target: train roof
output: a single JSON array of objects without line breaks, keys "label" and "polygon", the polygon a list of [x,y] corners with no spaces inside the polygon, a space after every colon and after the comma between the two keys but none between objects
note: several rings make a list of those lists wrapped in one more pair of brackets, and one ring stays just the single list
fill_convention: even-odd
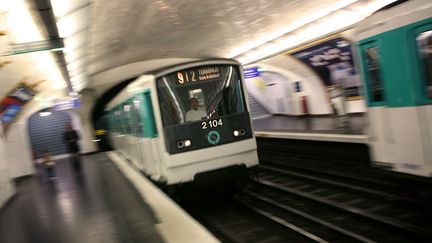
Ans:
[{"label": "train roof", "polygon": [[381,33],[417,22],[424,19],[431,18],[432,16],[432,0],[412,0],[410,1],[401,1],[401,3],[394,6],[388,7],[378,11],[374,14],[363,21],[357,26],[354,32],[354,41],[358,41]]}]

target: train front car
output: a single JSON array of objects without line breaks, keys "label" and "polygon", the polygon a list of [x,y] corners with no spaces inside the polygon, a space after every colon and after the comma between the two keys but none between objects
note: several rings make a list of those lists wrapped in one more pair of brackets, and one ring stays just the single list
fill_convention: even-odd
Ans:
[{"label": "train front car", "polygon": [[229,60],[217,60],[191,63],[169,69],[155,74],[156,80],[157,97],[159,105],[156,114],[156,119],[161,128],[160,148],[164,151],[161,154],[162,168],[162,176],[168,185],[185,183],[194,181],[196,185],[221,185],[233,182],[247,175],[247,171],[258,164],[256,149],[256,144],[247,107],[241,70],[241,66],[236,62]]}]

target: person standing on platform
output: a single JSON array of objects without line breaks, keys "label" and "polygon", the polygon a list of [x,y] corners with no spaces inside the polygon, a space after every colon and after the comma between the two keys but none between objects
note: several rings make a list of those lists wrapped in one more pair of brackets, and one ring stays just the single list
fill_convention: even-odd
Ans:
[{"label": "person standing on platform", "polygon": [[337,122],[337,123],[336,127],[341,128],[346,128],[349,124],[349,120],[346,108],[346,100],[344,88],[340,85],[333,85],[333,86],[329,88],[329,95],[333,110],[336,116]]},{"label": "person standing on platform", "polygon": [[48,150],[45,150],[43,154],[43,161],[47,175],[47,178],[50,179],[56,179],[55,166],[55,162],[54,162],[50,153]]},{"label": "person standing on platform", "polygon": [[65,127],[64,140],[66,144],[67,142],[69,153],[73,154],[72,155],[72,159],[73,167],[76,173],[78,174],[82,172],[81,169],[81,159],[79,153],[79,147],[78,142],[80,138],[78,134],[73,128],[71,124],[67,124]]}]

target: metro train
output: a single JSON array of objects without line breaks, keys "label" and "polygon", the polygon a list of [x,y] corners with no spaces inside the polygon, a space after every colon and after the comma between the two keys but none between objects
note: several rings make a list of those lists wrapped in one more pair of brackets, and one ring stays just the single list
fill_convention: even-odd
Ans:
[{"label": "metro train", "polygon": [[363,80],[367,102],[367,106],[369,125],[369,141],[372,159],[378,165],[395,171],[428,177],[432,176],[432,0],[411,0],[396,4],[376,13],[358,25],[354,32],[355,40],[354,46],[357,56],[358,66]]},{"label": "metro train", "polygon": [[150,72],[141,76],[132,82],[108,103],[106,110],[110,126],[111,140],[115,149],[125,157],[138,169],[155,182],[165,188],[171,188],[188,183],[203,186],[228,186],[247,176],[258,164],[256,145],[245,95],[244,84],[241,65],[237,61],[226,59],[212,59],[186,63]]}]

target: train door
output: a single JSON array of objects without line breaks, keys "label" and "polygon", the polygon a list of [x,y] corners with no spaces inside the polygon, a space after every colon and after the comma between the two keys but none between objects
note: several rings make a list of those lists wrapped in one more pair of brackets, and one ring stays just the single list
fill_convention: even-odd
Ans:
[{"label": "train door", "polygon": [[124,136],[122,136],[124,145],[124,155],[125,155],[127,159],[131,160],[131,143],[130,139],[131,135],[131,126],[130,121],[131,123],[130,114],[130,108],[129,103],[128,105],[126,101],[122,104],[123,116]]},{"label": "train door", "polygon": [[130,145],[130,151],[132,155],[134,164],[138,169],[142,169],[141,166],[141,158],[140,153],[138,149],[138,145],[139,139],[138,141],[139,133],[138,129],[139,123],[140,122],[136,120],[136,116],[135,114],[136,112],[134,103],[134,98],[130,98],[127,102],[130,108],[129,112],[129,116],[130,120],[129,120],[131,132],[130,130],[130,139],[129,137]]},{"label": "train door", "polygon": [[152,103],[151,92],[148,90],[143,93],[143,104],[142,108],[143,110],[142,115],[143,113],[144,127],[144,135],[146,139],[146,146],[147,157],[146,155],[148,170],[149,172],[157,177],[161,173],[158,169],[160,165],[157,135],[157,131]]},{"label": "train door", "polygon": [[360,44],[360,53],[361,61],[360,63],[365,85],[364,86],[366,96],[368,101],[369,139],[371,147],[371,151],[372,161],[379,162],[383,162],[392,161],[392,156],[391,145],[394,141],[392,133],[391,122],[389,111],[387,108],[384,85],[381,49],[380,41],[368,41],[368,42]]},{"label": "train door", "polygon": [[133,129],[134,127],[134,135],[135,139],[134,146],[137,154],[137,158],[138,166],[142,171],[144,168],[145,158],[145,154],[142,147],[143,122],[141,116],[141,106],[142,102],[143,102],[140,94],[137,95],[132,98],[132,115],[134,124]]},{"label": "train door", "polygon": [[115,142],[115,146],[116,150],[120,150],[122,145],[121,141],[121,137],[123,133],[122,127],[123,127],[122,123],[121,114],[122,114],[121,110],[118,105],[117,107],[114,108],[115,122],[115,135],[113,139]]},{"label": "train door", "polygon": [[418,27],[415,31],[415,45],[417,49],[417,55],[413,63],[417,63],[418,70],[416,70],[418,74],[419,87],[420,87],[418,96],[421,97],[421,106],[419,106],[418,118],[421,129],[421,138],[423,146],[425,164],[424,165],[426,170],[425,174],[432,176],[432,150],[430,149],[432,146],[432,21],[429,20],[425,25]]}]

